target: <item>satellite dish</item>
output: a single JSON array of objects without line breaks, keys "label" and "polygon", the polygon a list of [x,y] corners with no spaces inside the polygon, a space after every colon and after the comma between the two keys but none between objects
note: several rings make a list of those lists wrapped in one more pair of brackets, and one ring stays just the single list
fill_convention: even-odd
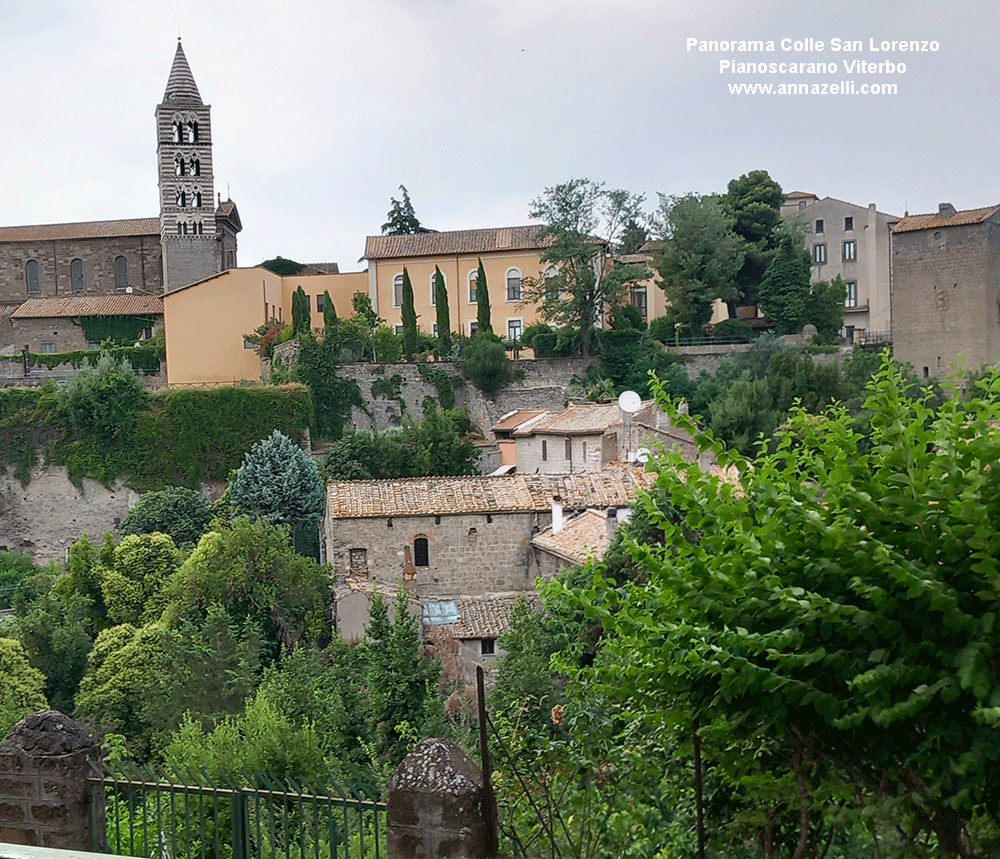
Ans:
[{"label": "satellite dish", "polygon": [[644,447],[640,447],[636,452],[636,460],[640,463],[645,464],[650,460],[651,456],[651,452],[648,448]]},{"label": "satellite dish", "polygon": [[641,406],[641,398],[637,392],[630,390],[626,390],[619,395],[618,400],[619,409],[629,414],[633,414],[639,410]]}]

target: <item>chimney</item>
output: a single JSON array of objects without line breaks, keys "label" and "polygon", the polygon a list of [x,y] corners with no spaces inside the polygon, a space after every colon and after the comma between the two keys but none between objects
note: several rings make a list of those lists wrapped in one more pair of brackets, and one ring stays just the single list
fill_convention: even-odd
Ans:
[{"label": "chimney", "polygon": [[606,512],[606,528],[609,541],[613,539],[618,526],[617,508],[609,507]]},{"label": "chimney", "polygon": [[939,216],[947,218],[953,217],[956,213],[954,206],[950,203],[939,203]]},{"label": "chimney", "polygon": [[559,533],[563,528],[563,510],[561,502],[561,497],[558,495],[554,495],[552,505],[552,531],[553,535]]}]

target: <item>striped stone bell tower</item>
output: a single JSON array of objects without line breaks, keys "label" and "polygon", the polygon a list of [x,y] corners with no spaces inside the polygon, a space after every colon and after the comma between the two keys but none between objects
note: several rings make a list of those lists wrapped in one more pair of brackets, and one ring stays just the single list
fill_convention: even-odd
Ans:
[{"label": "striped stone bell tower", "polygon": [[217,228],[212,153],[210,106],[203,103],[179,38],[162,103],[156,107],[157,145],[160,203],[160,226],[165,292],[214,275],[223,269],[222,235]]}]

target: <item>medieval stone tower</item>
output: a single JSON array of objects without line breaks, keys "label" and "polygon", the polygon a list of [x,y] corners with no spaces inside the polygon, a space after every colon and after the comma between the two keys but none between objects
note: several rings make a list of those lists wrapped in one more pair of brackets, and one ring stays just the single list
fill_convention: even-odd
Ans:
[{"label": "medieval stone tower", "polygon": [[158,171],[160,198],[160,228],[164,284],[164,292],[207,278],[236,265],[236,235],[241,228],[237,211],[231,200],[215,202],[210,106],[203,103],[179,39],[162,102],[156,109]]}]

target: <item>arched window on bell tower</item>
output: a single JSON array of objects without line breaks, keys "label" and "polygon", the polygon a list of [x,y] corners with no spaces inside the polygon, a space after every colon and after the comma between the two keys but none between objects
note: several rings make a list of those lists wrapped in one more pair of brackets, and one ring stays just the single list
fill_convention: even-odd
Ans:
[{"label": "arched window on bell tower", "polygon": [[180,155],[176,155],[174,161],[175,176],[181,176],[185,175],[185,163],[184,158]]},{"label": "arched window on bell tower", "polygon": [[192,156],[190,160],[189,165],[191,175],[196,176],[201,176],[201,170],[200,159],[196,156]]},{"label": "arched window on bell tower", "polygon": [[182,122],[178,119],[172,123],[172,143],[182,143],[183,133]]},{"label": "arched window on bell tower", "polygon": [[186,195],[183,189],[179,189],[177,193],[176,200],[176,205],[181,208],[184,208],[186,205]]},{"label": "arched window on bell tower", "polygon": [[190,144],[198,142],[198,123],[194,120],[189,120],[186,125],[185,129],[186,133],[185,142]]}]

